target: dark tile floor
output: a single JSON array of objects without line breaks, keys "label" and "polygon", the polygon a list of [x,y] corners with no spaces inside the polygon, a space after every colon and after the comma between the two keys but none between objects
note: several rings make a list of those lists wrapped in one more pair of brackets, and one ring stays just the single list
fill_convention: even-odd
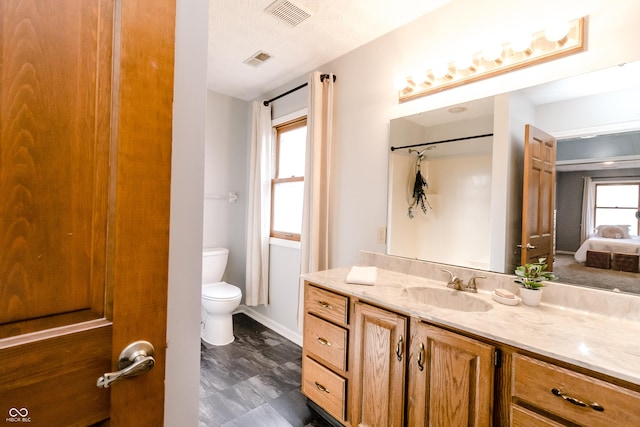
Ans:
[{"label": "dark tile floor", "polygon": [[306,405],[306,398],[300,393],[301,367],[301,348],[244,314],[233,315],[235,342],[225,346],[208,346],[203,343],[201,348],[200,413],[200,427],[328,427],[326,423]]}]

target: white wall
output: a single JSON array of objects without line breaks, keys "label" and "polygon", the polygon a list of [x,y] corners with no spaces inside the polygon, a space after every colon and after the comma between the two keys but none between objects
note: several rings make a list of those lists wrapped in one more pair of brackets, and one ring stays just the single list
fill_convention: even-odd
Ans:
[{"label": "white wall", "polygon": [[[247,141],[251,133],[250,120],[251,103],[209,91],[207,97],[205,160],[203,238],[203,247],[225,247],[229,249],[229,257],[223,280],[237,286],[242,290],[243,300],[245,295],[246,221],[249,150]],[[238,197],[236,202],[231,203],[225,198],[229,192],[235,192]],[[218,199],[221,195],[223,200]]]},{"label": "white wall", "polygon": [[204,137],[205,129],[207,30],[208,0],[177,0],[173,127],[170,229],[167,348],[164,425],[169,426],[198,426],[200,362],[200,299],[203,189],[204,179]]},{"label": "white wall", "polygon": [[[639,116],[640,118],[640,89],[628,89],[609,93],[593,95],[576,99],[548,104],[536,108],[536,120],[542,129],[554,135],[562,135],[570,131],[572,136],[576,136],[576,130],[582,130],[578,133],[590,134],[596,130],[602,131],[607,129],[612,131],[627,130],[631,128],[640,128]],[[611,122],[617,125],[611,126]]]}]

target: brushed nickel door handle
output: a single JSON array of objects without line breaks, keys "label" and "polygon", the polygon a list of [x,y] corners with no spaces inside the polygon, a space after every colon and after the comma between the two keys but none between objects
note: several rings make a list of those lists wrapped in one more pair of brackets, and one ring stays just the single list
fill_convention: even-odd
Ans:
[{"label": "brushed nickel door handle", "polygon": [[[538,247],[533,245],[532,245],[528,242],[527,241],[526,248],[529,249],[535,249]],[[523,246],[520,244],[517,245],[518,248],[522,248]]]},{"label": "brushed nickel door handle", "polygon": [[115,372],[107,373],[98,378],[96,385],[100,388],[109,388],[112,382],[122,379],[133,377],[149,371],[155,366],[154,352],[155,353],[153,345],[147,341],[137,341],[128,345],[119,355],[119,366],[120,370]]}]

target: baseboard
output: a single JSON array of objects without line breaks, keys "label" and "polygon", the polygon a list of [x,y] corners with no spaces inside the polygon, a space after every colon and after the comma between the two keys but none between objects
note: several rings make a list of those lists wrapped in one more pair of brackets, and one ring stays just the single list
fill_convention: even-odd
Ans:
[{"label": "baseboard", "polygon": [[571,255],[575,255],[575,252],[559,250],[556,250],[555,252],[556,254]]},{"label": "baseboard", "polygon": [[302,335],[299,333],[291,330],[278,323],[258,312],[245,305],[240,305],[233,313],[243,313],[291,341],[297,345],[302,346]]}]

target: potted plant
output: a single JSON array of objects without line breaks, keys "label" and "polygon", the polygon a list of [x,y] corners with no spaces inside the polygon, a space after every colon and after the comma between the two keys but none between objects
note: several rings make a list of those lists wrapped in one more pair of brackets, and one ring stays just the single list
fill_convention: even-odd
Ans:
[{"label": "potted plant", "polygon": [[521,287],[520,294],[523,304],[531,306],[538,306],[542,296],[542,292],[543,282],[556,280],[556,276],[551,272],[547,271],[548,265],[545,258],[539,258],[538,262],[525,264],[516,268],[515,273],[517,277],[515,280]]}]

